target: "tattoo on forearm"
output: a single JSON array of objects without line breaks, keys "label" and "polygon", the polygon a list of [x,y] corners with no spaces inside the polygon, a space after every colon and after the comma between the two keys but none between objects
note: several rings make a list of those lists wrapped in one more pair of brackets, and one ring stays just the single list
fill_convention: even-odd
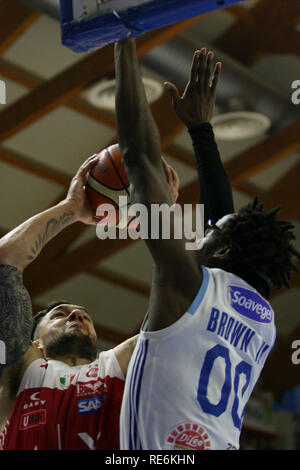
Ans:
[{"label": "tattoo on forearm", "polygon": [[10,365],[16,362],[27,350],[31,344],[32,314],[31,302],[29,294],[23,284],[22,273],[15,267],[7,265],[0,265],[0,340],[4,342],[5,346],[6,365]]},{"label": "tattoo on forearm", "polygon": [[28,257],[28,260],[34,260],[46,243],[74,219],[74,211],[70,211],[63,214],[60,218],[56,219],[57,218],[51,218],[46,224],[44,231],[38,235],[37,239],[35,240],[34,244],[31,248],[31,253]]}]

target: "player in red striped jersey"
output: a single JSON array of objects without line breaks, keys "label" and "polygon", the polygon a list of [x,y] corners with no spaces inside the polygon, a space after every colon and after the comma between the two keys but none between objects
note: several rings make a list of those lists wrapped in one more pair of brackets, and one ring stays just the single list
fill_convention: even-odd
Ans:
[{"label": "player in red striped jersey", "polygon": [[66,200],[30,219],[1,239],[0,245],[0,336],[6,344],[6,367],[1,366],[1,392],[0,423],[5,427],[0,439],[0,446],[4,449],[119,449],[119,414],[127,365],[134,346],[134,338],[109,351],[97,354],[96,334],[92,319],[84,307],[64,302],[53,305],[35,318],[35,330],[32,337],[33,322],[31,300],[23,282],[23,271],[39,254],[45,244],[70,224],[78,221],[94,225],[97,221],[86,199],[84,188],[87,173],[97,160],[97,156],[92,156],[82,165],[73,179]]}]

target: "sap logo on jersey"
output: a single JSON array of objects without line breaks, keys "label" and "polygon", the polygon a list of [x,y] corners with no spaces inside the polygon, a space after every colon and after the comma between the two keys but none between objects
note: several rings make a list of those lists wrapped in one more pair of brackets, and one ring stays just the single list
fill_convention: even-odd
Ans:
[{"label": "sap logo on jersey", "polygon": [[95,397],[87,399],[79,400],[78,403],[78,408],[79,414],[89,414],[95,412],[99,410],[102,404],[102,401],[107,397],[105,396],[104,396],[100,399],[99,397]]},{"label": "sap logo on jersey", "polygon": [[231,285],[229,288],[231,305],[237,312],[243,316],[255,321],[263,323],[271,323],[272,319],[272,311],[268,303],[258,294],[254,291],[239,286],[235,286]]}]

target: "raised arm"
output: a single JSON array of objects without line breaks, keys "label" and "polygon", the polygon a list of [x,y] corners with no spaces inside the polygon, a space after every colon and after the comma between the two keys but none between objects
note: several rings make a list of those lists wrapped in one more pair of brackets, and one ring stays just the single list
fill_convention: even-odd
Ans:
[{"label": "raised arm", "polygon": [[[66,199],[57,205],[31,218],[15,229],[10,232],[0,240],[0,339],[5,346],[5,364],[0,365],[0,376],[5,373],[5,377],[11,371],[15,370],[14,365],[18,364],[19,374],[36,356],[37,352],[35,347],[31,345],[32,311],[30,297],[23,283],[22,272],[39,254],[44,246],[48,242],[63,229],[74,222],[79,221],[88,224],[96,224],[96,219],[92,210],[86,201],[84,189],[86,174],[96,162],[97,157],[91,157],[82,165],[73,179]],[[47,276],[46,271],[42,275]]]},{"label": "raised arm", "polygon": [[175,85],[170,82],[165,82],[165,86],[172,96],[173,104],[174,109],[180,119],[187,127],[192,140],[196,159],[198,175],[200,198],[200,203],[204,204],[204,212],[205,224],[210,220],[214,223],[224,215],[234,212],[231,186],[223,165],[221,161],[211,124],[216,98],[216,90],[221,68],[221,62],[217,63],[213,71],[213,59],[214,55],[211,51],[207,54],[206,48],[203,48],[195,52],[191,68],[190,79],[181,98]]},{"label": "raised arm", "polygon": [[[163,204],[172,205],[172,198],[166,180],[162,165],[160,139],[158,130],[147,101],[140,74],[136,53],[135,41],[131,39],[115,45],[115,59],[117,84],[116,89],[116,114],[119,142],[122,152],[124,165],[129,177],[131,188],[131,197],[133,202],[143,204],[148,210],[149,217],[148,222],[149,228],[152,221],[150,214],[153,204]],[[202,272],[198,267],[195,253],[185,249],[185,239],[174,239],[174,227],[171,222],[169,239],[163,239],[160,231],[157,239],[149,237],[146,241],[156,265],[156,269],[154,278],[155,292],[151,294],[149,313],[150,320],[160,314],[157,306],[163,303],[170,305],[166,300],[167,292],[176,305],[172,310],[173,320],[183,314],[202,282]],[[173,322],[169,319],[162,323],[158,320],[155,324],[156,329]]]}]

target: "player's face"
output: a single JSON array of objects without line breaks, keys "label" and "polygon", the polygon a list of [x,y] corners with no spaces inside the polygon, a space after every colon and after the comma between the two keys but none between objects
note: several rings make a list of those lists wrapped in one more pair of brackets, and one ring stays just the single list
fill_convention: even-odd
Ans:
[{"label": "player's face", "polygon": [[199,259],[200,263],[205,265],[209,267],[219,267],[222,263],[222,259],[225,254],[228,247],[227,243],[222,235],[222,231],[226,226],[231,219],[235,217],[235,214],[228,214],[217,221],[216,224],[210,227],[206,228],[204,238],[200,241],[199,246]]},{"label": "player's face", "polygon": [[84,307],[75,305],[65,304],[61,304],[52,309],[43,319],[41,323],[39,335],[42,338],[50,334],[51,335],[61,333],[70,333],[76,335],[89,336],[94,342],[98,338],[91,318],[87,311]]}]

